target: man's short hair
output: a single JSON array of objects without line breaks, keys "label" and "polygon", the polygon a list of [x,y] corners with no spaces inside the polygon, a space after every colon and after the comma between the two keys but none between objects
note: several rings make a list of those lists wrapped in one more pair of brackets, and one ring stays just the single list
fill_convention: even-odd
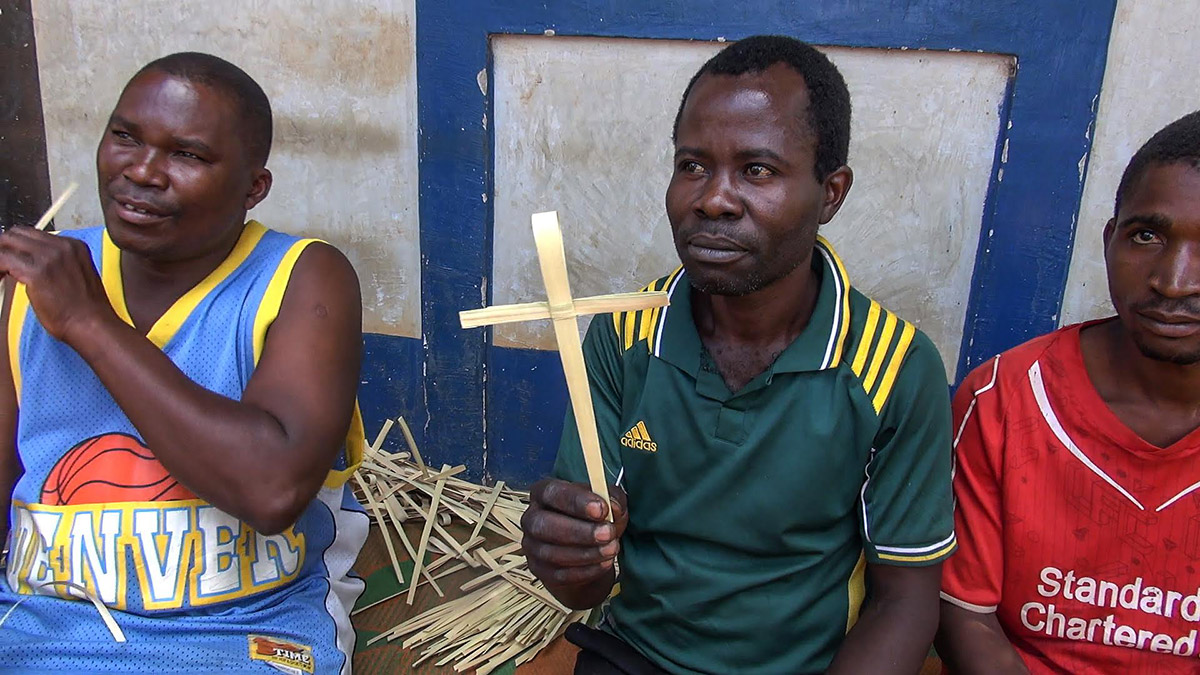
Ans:
[{"label": "man's short hair", "polygon": [[849,92],[841,74],[833,63],[817,49],[801,41],[785,36],[759,35],[739,40],[712,57],[694,75],[684,91],[674,123],[672,139],[676,139],[683,108],[692,89],[699,78],[705,74],[734,76],[749,73],[760,73],[776,63],[786,64],[802,76],[807,87],[809,102],[804,122],[816,138],[815,173],[819,181],[847,162],[850,136],[851,105]]},{"label": "man's short hair", "polygon": [[1185,163],[1200,170],[1200,110],[1186,115],[1168,125],[1153,135],[1134,155],[1125,169],[1117,190],[1114,208],[1114,218],[1119,211],[1123,198],[1151,164],[1164,164]]},{"label": "man's short hair", "polygon": [[241,127],[249,159],[259,165],[265,165],[272,145],[272,114],[268,97],[258,83],[241,68],[221,58],[208,54],[196,52],[181,52],[165,56],[150,62],[138,71],[137,75],[153,70],[212,88],[230,96],[237,103],[241,113]]}]

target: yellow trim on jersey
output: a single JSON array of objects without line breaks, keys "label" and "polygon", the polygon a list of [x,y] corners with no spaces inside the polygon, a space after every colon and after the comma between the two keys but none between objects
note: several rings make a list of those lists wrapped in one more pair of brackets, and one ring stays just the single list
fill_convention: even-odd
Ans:
[{"label": "yellow trim on jersey", "polygon": [[958,542],[954,540],[945,546],[932,553],[916,556],[900,556],[892,554],[876,553],[877,557],[882,560],[896,561],[901,562],[925,562],[935,560],[946,556],[954,550]]},{"label": "yellow trim on jersey", "polygon": [[268,329],[278,316],[284,295],[296,262],[307,246],[319,240],[313,239],[301,239],[295,243],[286,251],[267,286],[256,313],[253,328],[253,361],[256,366],[260,360]]},{"label": "yellow trim on jersey", "polygon": [[817,242],[829,255],[834,264],[835,270],[841,281],[841,309],[840,313],[841,325],[837,328],[838,334],[836,345],[831,358],[828,363],[828,367],[834,367],[841,362],[850,325],[850,284],[848,274],[843,263],[833,247],[824,237],[818,235]]},{"label": "yellow trim on jersey", "polygon": [[133,325],[125,300],[120,263],[120,250],[112,241],[106,229],[102,232],[101,268],[100,272],[102,283],[114,312],[125,322],[131,326]]},{"label": "yellow trim on jersey", "polygon": [[[206,277],[176,300],[157,320],[147,333],[147,338],[161,349],[167,345],[192,312],[208,294],[246,260],[266,232],[266,228],[252,219],[246,223],[231,253]],[[120,250],[112,241],[105,229],[102,240],[102,281],[116,314],[130,325],[134,325],[125,301],[120,264]]]},{"label": "yellow trim on jersey", "polygon": [[855,375],[861,376],[873,344],[881,307],[878,302],[871,300],[866,321],[861,336],[851,367]]},{"label": "yellow trim on jersey", "polygon": [[850,631],[856,623],[860,614],[860,610],[866,595],[865,577],[866,563],[865,554],[860,553],[860,556],[847,583],[848,610],[846,628],[846,634]]},{"label": "yellow trim on jersey", "polygon": [[[661,307],[655,307],[650,309],[627,312],[616,312],[612,314],[614,330],[625,352],[634,346],[645,339],[651,349],[657,334]],[[644,287],[638,292],[659,291],[666,291],[682,271],[682,267],[678,267],[671,274]]]},{"label": "yellow trim on jersey", "polygon": [[345,450],[347,465],[346,469],[329,471],[322,486],[328,488],[339,488],[345,484],[358,469],[364,455],[366,443],[364,425],[359,407],[356,400],[354,407],[350,426],[345,441]]},{"label": "yellow trim on jersey", "polygon": [[634,340],[639,317],[636,313],[623,313],[622,326],[622,332],[624,344],[624,350],[630,349],[633,345]]},{"label": "yellow trim on jersey", "polygon": [[898,318],[894,313],[885,310],[886,316],[880,338],[875,349],[867,374],[863,381],[864,388],[868,393],[873,389],[874,384],[889,348]]},{"label": "yellow trim on jersey", "polygon": [[24,284],[16,283],[14,289],[8,323],[8,352],[13,382],[17,401],[19,406],[22,382],[19,355],[20,341],[25,320],[29,310],[29,302],[26,288]]},{"label": "yellow trim on jersey", "polygon": [[[871,299],[864,325],[850,366],[855,375],[860,376],[862,386],[877,413],[881,412],[891,394],[908,351],[916,334],[915,326],[883,308],[875,301]],[[884,317],[881,328],[879,320],[881,313]]]},{"label": "yellow trim on jersey", "polygon": [[890,395],[900,368],[915,334],[915,327],[905,320],[899,340],[886,369],[882,380],[872,400],[876,413],[880,412]]}]

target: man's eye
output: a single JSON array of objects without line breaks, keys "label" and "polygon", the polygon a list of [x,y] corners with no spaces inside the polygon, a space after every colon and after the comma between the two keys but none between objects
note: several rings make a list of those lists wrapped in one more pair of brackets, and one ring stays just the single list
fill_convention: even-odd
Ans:
[{"label": "man's eye", "polygon": [[1152,231],[1142,229],[1144,230],[1139,230],[1133,233],[1132,238],[1135,243],[1142,244],[1149,244],[1154,243],[1159,239],[1156,233]]},{"label": "man's eye", "polygon": [[764,165],[758,164],[753,164],[746,168],[747,175],[754,177],[766,177],[774,175],[775,172],[770,168]]},{"label": "man's eye", "polygon": [[684,173],[699,174],[704,172],[703,166],[696,162],[691,160],[684,160],[679,165],[679,171]]},{"label": "man's eye", "polygon": [[190,152],[184,151],[178,151],[176,154],[181,157],[188,159],[197,160],[201,160],[202,158]]},{"label": "man's eye", "polygon": [[117,138],[126,141],[130,141],[134,138],[128,133],[124,131],[115,129],[110,133]]}]

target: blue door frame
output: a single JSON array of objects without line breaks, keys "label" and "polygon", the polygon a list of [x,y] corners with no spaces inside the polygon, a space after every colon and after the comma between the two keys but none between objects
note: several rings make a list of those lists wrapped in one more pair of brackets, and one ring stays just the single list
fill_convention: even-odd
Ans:
[{"label": "blue door frame", "polygon": [[1042,0],[835,0],[820,2],[769,0],[747,3],[622,0],[556,0],[549,2],[466,0],[417,0],[417,48],[421,246],[422,336],[420,340],[367,335],[362,400],[369,428],[397,410],[407,411],[427,455],[435,461],[466,464],[472,477],[529,484],[550,470],[567,396],[555,353],[492,347],[490,330],[460,330],[456,313],[490,303],[493,233],[492,176],[493,159],[492,98],[479,74],[491,72],[490,37],[502,34],[542,34],[659,39],[732,40],[758,33],[786,33],[816,44],[858,47],[977,51],[1015,55],[1018,65],[1003,107],[955,381],[992,354],[1056,327],[1067,274],[1116,0],[1047,3]]}]

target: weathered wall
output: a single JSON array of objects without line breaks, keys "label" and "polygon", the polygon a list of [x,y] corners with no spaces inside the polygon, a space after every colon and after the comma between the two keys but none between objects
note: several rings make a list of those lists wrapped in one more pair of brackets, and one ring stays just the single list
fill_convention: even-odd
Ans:
[{"label": "weathered wall", "polygon": [[[59,191],[72,179],[87,186],[59,221],[73,228],[100,221],[94,194],[94,147],[119,89],[139,65],[168,52],[191,48],[216,53],[242,65],[264,85],[276,108],[275,193],[252,215],[282,229],[327,238],[347,251],[362,277],[367,333],[360,401],[372,430],[386,415],[405,414],[431,457],[468,466],[473,478],[488,475],[528,482],[552,453],[565,396],[555,356],[542,331],[465,331],[456,322],[461,308],[538,298],[541,294],[527,225],[530,211],[561,209],[576,293],[630,290],[675,265],[662,204],[670,169],[670,123],[687,76],[719,46],[716,37],[782,32],[841,47],[828,50],[847,76],[856,109],[851,159],[857,182],[842,213],[824,230],[844,254],[855,284],[928,331],[958,376],[995,352],[1049,328],[1057,318],[1080,183],[1114,0],[1051,4],[1032,0],[843,0],[831,3],[593,0],[272,0],[207,2],[39,0],[33,6],[53,186]],[[1161,115],[1160,87],[1185,100],[1189,46],[1178,27],[1195,24],[1195,11],[1123,1],[1110,63],[1126,60],[1126,121],[1102,120],[1091,180],[1100,181],[1113,130],[1143,124],[1129,146],[1188,106]],[[1143,93],[1136,90],[1147,64],[1174,72]],[[1113,189],[1089,185],[1088,204],[1107,203]],[[1084,214],[1081,238],[1104,221]],[[1132,99],[1154,102],[1134,117]]]},{"label": "weathered wall", "polygon": [[368,4],[351,0],[264,0],[248,4],[237,0],[120,2],[37,0],[34,10],[51,180],[56,192],[75,180],[85,188],[58,216],[59,227],[84,227],[102,222],[95,195],[95,146],[124,83],[144,63],[171,52],[192,50],[210,52],[236,63],[259,81],[271,100],[275,117],[275,142],[269,166],[276,178],[271,196],[250,214],[273,228],[326,239],[346,252],[358,271],[364,291],[364,330],[411,337],[420,337],[420,260],[417,213],[415,0],[376,0]]},{"label": "weathered wall", "polygon": [[[678,266],[662,201],[672,168],[671,128],[681,92],[696,69],[724,45],[711,42],[508,36],[493,40],[495,71],[495,244],[493,290],[495,303],[521,302],[544,297],[529,225],[530,212],[559,209],[574,292],[579,295],[633,290]],[[843,256],[855,285],[925,330],[939,347],[952,377],[958,355],[984,205],[996,150],[998,116],[1013,63],[1009,56],[904,50],[830,48],[825,50],[846,77],[854,109],[850,158],[856,181],[839,215],[822,230]],[[495,330],[496,345],[551,349],[553,336],[548,323],[503,325]]]},{"label": "weathered wall", "polygon": [[35,39],[29,0],[0,0],[0,226],[35,222],[49,205],[49,179],[45,149],[45,140],[36,56]]},{"label": "weathered wall", "polygon": [[1103,260],[1102,229],[1112,214],[1113,202],[1121,174],[1132,155],[1158,129],[1185,114],[1200,109],[1200,96],[1196,88],[1196,65],[1200,60],[1200,2],[1158,3],[1141,0],[1119,0],[1116,13],[1099,108],[1092,154],[1080,210],[1069,278],[1064,297],[1061,321],[1065,324],[1112,314]]}]

